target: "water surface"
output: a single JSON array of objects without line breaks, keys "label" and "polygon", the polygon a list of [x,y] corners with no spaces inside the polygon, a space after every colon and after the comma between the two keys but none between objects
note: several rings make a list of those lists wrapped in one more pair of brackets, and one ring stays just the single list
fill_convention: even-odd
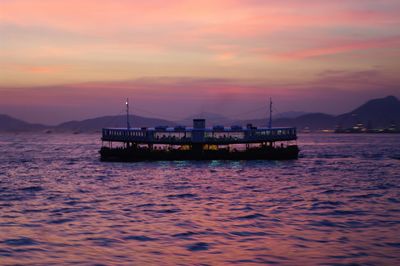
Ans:
[{"label": "water surface", "polygon": [[3,134],[0,138],[0,265],[257,265],[395,265],[400,265],[400,135],[300,135],[301,159],[294,161],[278,161],[226,162],[222,161],[190,162],[101,163],[97,152],[100,144],[98,135],[26,134],[13,135]]}]

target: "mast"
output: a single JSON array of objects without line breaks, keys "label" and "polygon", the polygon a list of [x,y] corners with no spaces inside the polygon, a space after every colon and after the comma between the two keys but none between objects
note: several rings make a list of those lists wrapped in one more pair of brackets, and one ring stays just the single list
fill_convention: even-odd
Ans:
[{"label": "mast", "polygon": [[126,102],[126,113],[127,127],[128,131],[130,129],[129,116],[129,100],[127,97]]},{"label": "mast", "polygon": [[270,102],[269,117],[269,128],[272,128],[272,99],[270,96]]}]

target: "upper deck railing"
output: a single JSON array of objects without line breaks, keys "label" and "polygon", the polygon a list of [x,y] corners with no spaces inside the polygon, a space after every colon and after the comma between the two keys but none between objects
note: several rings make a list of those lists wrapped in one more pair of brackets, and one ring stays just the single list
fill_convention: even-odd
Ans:
[{"label": "upper deck railing", "polygon": [[172,128],[168,127],[144,128],[104,128],[102,131],[102,141],[127,142],[151,144],[189,145],[194,143],[213,144],[228,144],[253,143],[297,140],[296,128],[292,127],[271,128],[241,127],[236,126],[230,127],[225,127],[219,126],[211,128],[202,128],[184,127],[180,126]]}]

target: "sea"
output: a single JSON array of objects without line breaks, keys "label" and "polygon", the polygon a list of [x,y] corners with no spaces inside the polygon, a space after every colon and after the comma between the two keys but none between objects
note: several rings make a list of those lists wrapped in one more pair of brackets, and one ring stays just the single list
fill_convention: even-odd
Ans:
[{"label": "sea", "polygon": [[301,150],[299,159],[287,161],[234,161],[109,163],[100,161],[98,151],[101,145],[100,134],[0,134],[0,265],[400,265],[400,134],[299,134],[298,144]]}]

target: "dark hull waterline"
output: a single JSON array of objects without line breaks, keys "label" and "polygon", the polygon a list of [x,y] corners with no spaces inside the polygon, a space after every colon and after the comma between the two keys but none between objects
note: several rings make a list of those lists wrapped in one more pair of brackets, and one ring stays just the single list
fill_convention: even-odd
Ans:
[{"label": "dark hull waterline", "polygon": [[113,148],[103,147],[100,151],[102,161],[120,161],[124,162],[147,161],[171,161],[194,160],[290,160],[298,158],[299,150],[295,144],[290,146],[275,148],[269,147],[254,149],[250,149],[242,151],[216,150],[205,150],[201,151],[185,150],[161,150],[139,149]]}]

